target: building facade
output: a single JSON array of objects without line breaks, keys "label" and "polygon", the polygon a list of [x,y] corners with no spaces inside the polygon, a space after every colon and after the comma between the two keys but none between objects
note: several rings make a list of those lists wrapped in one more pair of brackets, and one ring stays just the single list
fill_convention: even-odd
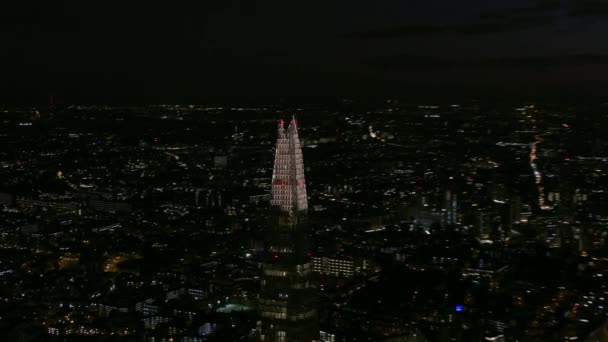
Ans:
[{"label": "building facade", "polygon": [[313,256],[312,259],[312,268],[315,273],[338,277],[349,278],[365,272],[370,271],[372,267],[368,261],[364,259],[355,259],[335,257]]}]

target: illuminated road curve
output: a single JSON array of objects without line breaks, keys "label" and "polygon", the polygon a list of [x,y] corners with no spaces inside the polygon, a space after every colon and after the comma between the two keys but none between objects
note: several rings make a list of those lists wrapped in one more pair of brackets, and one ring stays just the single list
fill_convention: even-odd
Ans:
[{"label": "illuminated road curve", "polygon": [[539,196],[538,201],[541,210],[549,210],[553,207],[545,204],[544,195],[544,189],[542,185],[542,175],[538,166],[536,162],[537,158],[537,153],[538,145],[543,142],[541,135],[536,135],[535,138],[536,140],[531,144],[530,159],[530,165],[534,174],[535,180],[536,185]]}]

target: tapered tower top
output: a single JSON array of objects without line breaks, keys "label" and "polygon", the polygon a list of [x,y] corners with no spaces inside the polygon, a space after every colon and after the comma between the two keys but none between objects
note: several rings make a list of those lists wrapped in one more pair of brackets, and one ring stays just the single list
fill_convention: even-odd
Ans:
[{"label": "tapered tower top", "polygon": [[307,198],[304,171],[302,152],[298,134],[296,121],[293,117],[286,131],[282,118],[278,123],[278,132],[272,181],[271,205],[279,207],[283,211],[293,213],[307,210]]}]

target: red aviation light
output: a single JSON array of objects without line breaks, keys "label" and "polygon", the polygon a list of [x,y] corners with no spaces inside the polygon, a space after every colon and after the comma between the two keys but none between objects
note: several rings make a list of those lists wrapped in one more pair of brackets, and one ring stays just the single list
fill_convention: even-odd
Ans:
[{"label": "red aviation light", "polygon": [[278,259],[279,257],[279,256],[275,254],[273,257],[274,259]]}]

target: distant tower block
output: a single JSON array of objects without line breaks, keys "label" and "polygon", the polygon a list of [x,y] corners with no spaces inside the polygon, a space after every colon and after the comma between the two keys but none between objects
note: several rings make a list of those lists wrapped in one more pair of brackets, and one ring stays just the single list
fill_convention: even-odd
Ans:
[{"label": "distant tower block", "polygon": [[446,190],[445,193],[443,206],[445,211],[444,216],[444,223],[448,225],[453,225],[457,224],[458,212],[458,207],[457,196],[454,192],[450,190]]}]

